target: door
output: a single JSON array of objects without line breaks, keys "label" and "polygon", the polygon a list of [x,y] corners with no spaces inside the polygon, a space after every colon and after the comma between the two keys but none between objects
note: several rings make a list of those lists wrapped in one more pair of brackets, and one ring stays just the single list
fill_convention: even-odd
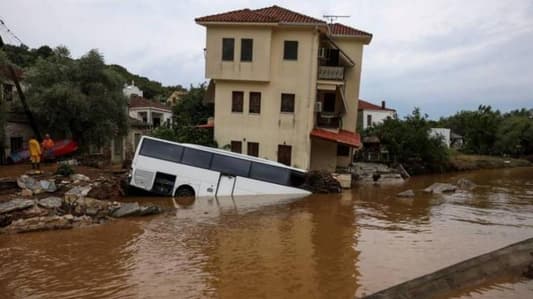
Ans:
[{"label": "door", "polygon": [[236,177],[231,175],[221,173],[219,179],[218,188],[217,186],[216,196],[232,196],[234,188]]},{"label": "door", "polygon": [[292,147],[288,145],[278,145],[278,162],[289,166],[291,165]]}]

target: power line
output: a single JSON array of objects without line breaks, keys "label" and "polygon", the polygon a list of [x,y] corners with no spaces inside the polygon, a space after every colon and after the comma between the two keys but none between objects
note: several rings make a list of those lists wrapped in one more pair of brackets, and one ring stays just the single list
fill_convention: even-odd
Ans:
[{"label": "power line", "polygon": [[11,31],[7,26],[3,20],[3,19],[0,18],[0,27],[4,29],[4,30],[8,35],[8,37],[17,41],[21,44],[19,45],[25,45],[20,38]]}]

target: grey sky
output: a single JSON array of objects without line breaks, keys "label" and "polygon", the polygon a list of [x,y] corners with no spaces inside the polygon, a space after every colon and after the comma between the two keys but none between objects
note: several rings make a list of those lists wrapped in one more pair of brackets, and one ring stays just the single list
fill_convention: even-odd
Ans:
[{"label": "grey sky", "polygon": [[351,15],[340,22],[373,33],[375,39],[365,48],[361,89],[361,98],[377,103],[384,99],[403,116],[417,106],[434,118],[463,109],[475,109],[480,104],[489,104],[504,111],[520,107],[533,108],[533,0],[502,1],[498,0],[402,0],[266,1],[224,0],[168,1],[106,0],[2,0],[0,4],[0,17],[22,41],[32,48],[47,44],[51,46],[65,44],[76,58],[94,47],[104,54],[107,63],[121,64],[132,71],[168,85],[181,84],[186,86],[204,81],[204,51],[205,29],[193,22],[195,17],[241,8],[258,8],[275,4],[316,17],[326,14]]}]

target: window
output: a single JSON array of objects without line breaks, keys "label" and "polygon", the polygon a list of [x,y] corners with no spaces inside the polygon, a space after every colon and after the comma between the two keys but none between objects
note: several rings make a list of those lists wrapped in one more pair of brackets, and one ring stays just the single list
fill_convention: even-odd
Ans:
[{"label": "window", "polygon": [[141,155],[174,162],[180,162],[183,150],[182,147],[174,144],[163,142],[158,141],[150,139],[144,139],[141,147],[140,154]]},{"label": "window", "polygon": [[257,157],[259,156],[259,143],[253,142],[248,142],[247,145],[247,155]]},{"label": "window", "polygon": [[211,170],[219,171],[225,174],[247,177],[249,173],[251,162],[249,161],[222,155],[215,154],[211,166]]},{"label": "window", "polygon": [[284,41],[284,60],[297,60],[298,56],[298,41]]},{"label": "window", "polygon": [[249,113],[255,113],[259,114],[261,111],[261,93],[259,92],[250,92],[249,97]]},{"label": "window", "polygon": [[190,148],[185,148],[184,150],[182,162],[183,164],[187,164],[193,166],[203,168],[208,168],[211,163],[211,159],[213,155],[212,153],[194,149]]},{"label": "window", "polygon": [[241,91],[233,91],[232,94],[232,112],[243,112],[243,101],[244,93]]},{"label": "window", "polygon": [[13,86],[9,84],[4,84],[3,87],[3,97],[5,101],[12,101],[13,97]]},{"label": "window", "polygon": [[370,115],[367,115],[367,127],[373,126],[372,125],[372,115],[368,114]]},{"label": "window", "polygon": [[283,93],[281,96],[281,112],[288,112],[293,113],[294,111],[295,94],[287,94]]},{"label": "window", "polygon": [[349,156],[349,147],[345,145],[339,144],[337,144],[337,156]]},{"label": "window", "polygon": [[278,145],[278,162],[289,166],[291,165],[291,161],[292,147],[288,145]]},{"label": "window", "polygon": [[223,38],[222,43],[222,60],[225,61],[233,61],[234,59],[234,39],[232,38]]},{"label": "window", "polygon": [[239,60],[249,62],[253,60],[253,39],[241,39],[241,59]]},{"label": "window", "polygon": [[326,93],[325,95],[324,93],[323,112],[335,112],[335,107],[336,95],[333,93]]},{"label": "window", "polygon": [[161,125],[161,119],[159,118],[153,118],[153,127],[157,128],[158,127]]},{"label": "window", "polygon": [[231,151],[237,153],[242,153],[242,142],[240,141],[231,141]]},{"label": "window", "polygon": [[270,165],[259,163],[253,162],[250,172],[250,178],[254,179],[261,180],[273,183],[286,185],[289,179],[290,171],[286,169]]}]

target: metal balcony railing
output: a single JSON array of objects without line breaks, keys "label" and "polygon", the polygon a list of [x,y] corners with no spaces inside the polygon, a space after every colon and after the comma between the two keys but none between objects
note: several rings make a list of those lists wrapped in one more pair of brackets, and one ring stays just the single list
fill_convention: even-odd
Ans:
[{"label": "metal balcony railing", "polygon": [[340,66],[319,66],[318,71],[318,79],[323,80],[344,80],[344,67]]},{"label": "metal balcony railing", "polygon": [[317,127],[320,127],[334,129],[338,129],[340,126],[340,118],[338,114],[332,113],[324,112],[322,113],[318,113],[317,116]]}]

